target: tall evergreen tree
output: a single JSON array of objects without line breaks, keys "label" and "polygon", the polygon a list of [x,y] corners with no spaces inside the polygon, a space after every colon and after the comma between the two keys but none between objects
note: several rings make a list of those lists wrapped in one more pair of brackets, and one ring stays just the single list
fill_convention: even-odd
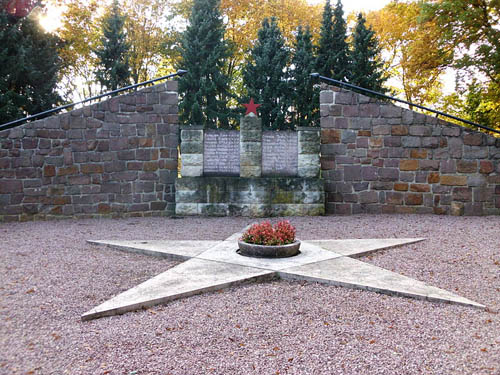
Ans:
[{"label": "tall evergreen tree", "polygon": [[343,17],[344,14],[341,0],[338,0],[333,15],[333,41],[331,53],[333,68],[333,73],[332,77],[333,79],[345,81],[350,79],[349,47],[347,41],[347,29],[346,22]]},{"label": "tall evergreen tree", "polygon": [[380,49],[374,31],[365,25],[366,21],[361,13],[357,17],[357,22],[353,36],[353,47],[350,54],[351,62],[351,78],[350,82],[355,85],[368,89],[385,93],[388,91],[382,86],[387,79],[383,75],[383,64],[380,60]]},{"label": "tall evergreen tree", "polygon": [[179,105],[181,121],[186,124],[201,125],[212,128],[229,126],[227,102],[229,95],[229,79],[224,73],[225,60],[231,55],[228,44],[224,39],[225,28],[219,9],[220,0],[194,0],[193,6],[189,20],[189,24],[183,35],[181,43],[181,60],[177,66],[189,72],[179,79],[179,92],[182,98]]},{"label": "tall evergreen tree", "polygon": [[331,7],[330,0],[326,0],[323,12],[320,33],[319,45],[318,45],[317,49],[316,72],[327,77],[333,77],[334,63],[332,53],[334,46],[333,25],[333,21],[332,19],[333,15]]},{"label": "tall evergreen tree", "polygon": [[58,55],[58,50],[60,46],[60,40],[55,36],[44,31],[36,20],[28,18],[19,18],[8,15],[5,11],[0,10],[0,124],[50,109],[62,101],[56,90],[57,78],[60,67],[60,59]]},{"label": "tall evergreen tree", "polygon": [[291,96],[287,80],[288,76],[287,66],[289,62],[290,54],[288,50],[285,46],[285,41],[274,17],[270,20],[266,18],[258,32],[258,39],[253,49],[252,49],[250,58],[244,68],[243,75],[243,80],[248,92],[248,96],[254,98],[256,102],[262,104],[259,108],[262,120],[263,127],[273,129],[285,129],[291,127],[287,122],[289,115],[288,109],[291,103]]},{"label": "tall evergreen tree", "polygon": [[314,81],[310,75],[315,69],[315,58],[313,55],[313,48],[312,39],[309,27],[304,30],[300,25],[297,31],[295,45],[295,52],[291,62],[295,69],[291,72],[294,88],[293,106],[294,108],[294,121],[297,126],[313,126],[318,125],[319,115],[319,89],[314,86]]},{"label": "tall evergreen tree", "polygon": [[94,51],[98,58],[99,65],[96,73],[96,77],[100,84],[109,90],[115,90],[120,87],[127,86],[130,82],[130,70],[128,58],[128,53],[130,46],[126,41],[126,35],[124,29],[125,16],[120,14],[118,0],[114,0],[110,12],[104,17],[102,26],[103,30],[103,36],[101,39],[101,45]]}]

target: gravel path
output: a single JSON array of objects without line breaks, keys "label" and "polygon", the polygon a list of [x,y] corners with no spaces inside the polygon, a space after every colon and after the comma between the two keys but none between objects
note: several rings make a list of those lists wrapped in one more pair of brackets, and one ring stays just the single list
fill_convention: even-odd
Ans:
[{"label": "gravel path", "polygon": [[278,281],[246,284],[216,293],[203,294],[135,313],[87,322],[80,322],[81,314],[117,294],[173,266],[176,262],[129,254],[86,244],[86,239],[143,239],[212,240],[223,239],[255,220],[244,218],[137,218],[118,220],[85,220],[0,224],[0,374],[86,375],[199,374],[438,374],[500,374],[500,217],[458,217],[395,215],[366,215],[346,217],[290,218],[301,239],[329,239],[404,237],[427,237],[427,241],[371,255],[362,260],[452,291],[488,306],[489,311],[395,297],[311,283]]}]

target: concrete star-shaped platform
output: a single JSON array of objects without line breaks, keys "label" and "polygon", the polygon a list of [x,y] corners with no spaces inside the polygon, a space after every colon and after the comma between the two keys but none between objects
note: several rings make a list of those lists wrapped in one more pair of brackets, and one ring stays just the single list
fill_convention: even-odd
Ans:
[{"label": "concrete star-shaped platform", "polygon": [[485,309],[483,305],[444,290],[430,286],[422,282],[354,259],[375,251],[417,242],[425,239],[367,239],[302,241],[299,255],[288,258],[270,259],[245,257],[235,253],[238,248],[237,242],[243,233],[237,233],[223,241],[87,241],[92,244],[104,245],[121,250],[185,261],[161,274],[135,287],[116,296],[82,315],[82,320],[89,320],[101,317],[116,315],[164,303],[173,300],[209,291],[216,291],[246,281],[268,280],[276,277],[292,280],[304,280],[339,286],[361,289],[394,295],[465,305]]}]

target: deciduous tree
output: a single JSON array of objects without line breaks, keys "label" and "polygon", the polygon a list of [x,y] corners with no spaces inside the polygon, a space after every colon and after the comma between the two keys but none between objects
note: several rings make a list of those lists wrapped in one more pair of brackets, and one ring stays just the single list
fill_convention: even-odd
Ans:
[{"label": "deciduous tree", "polygon": [[453,67],[479,73],[484,77],[482,86],[479,90],[478,83],[472,82],[468,96],[476,99],[468,101],[476,104],[467,106],[469,113],[475,108],[476,114],[470,114],[478,121],[500,127],[500,0],[426,0],[422,6],[423,13],[422,18],[423,22],[432,22],[437,25],[439,32],[439,43],[436,47],[440,53],[446,53],[450,45],[453,47]]},{"label": "deciduous tree", "polygon": [[419,22],[420,8],[418,3],[406,3],[394,1],[379,11],[367,13],[367,23],[371,25],[375,31],[388,62],[387,68],[390,75],[394,77],[400,82],[405,99],[416,104],[431,104],[437,101],[439,96],[435,93],[441,91],[441,85],[440,76],[450,63],[451,53],[450,45],[441,46],[439,26],[434,21]]}]

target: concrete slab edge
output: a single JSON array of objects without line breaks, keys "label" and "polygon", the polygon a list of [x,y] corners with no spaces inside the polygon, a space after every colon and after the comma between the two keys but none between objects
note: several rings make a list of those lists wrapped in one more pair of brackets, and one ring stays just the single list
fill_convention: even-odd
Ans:
[{"label": "concrete slab edge", "polygon": [[167,253],[144,249],[140,249],[131,246],[110,244],[110,243],[103,241],[87,240],[88,243],[97,246],[105,246],[112,249],[130,253],[145,255],[157,257],[171,260],[180,261],[184,261],[193,258],[192,256],[184,256],[177,254]]},{"label": "concrete slab edge", "polygon": [[143,309],[166,303],[174,300],[199,294],[221,290],[234,286],[236,286],[250,282],[260,282],[269,281],[277,278],[277,273],[273,271],[268,273],[233,281],[222,283],[177,294],[150,300],[139,303],[132,304],[102,311],[95,311],[99,306],[85,313],[81,317],[81,321],[87,321],[103,317],[107,317],[119,315],[129,312]]},{"label": "concrete slab edge", "polygon": [[436,297],[429,295],[422,295],[408,292],[404,292],[384,289],[351,283],[333,280],[327,280],[311,276],[291,274],[283,271],[277,271],[278,276],[282,279],[293,281],[303,281],[314,282],[353,289],[356,289],[394,296],[400,297],[411,298],[433,302],[452,304],[475,308],[482,310],[486,310],[486,306],[467,299],[468,302],[464,302]]},{"label": "concrete slab edge", "polygon": [[376,249],[366,251],[350,255],[345,255],[348,257],[355,259],[363,257],[374,253],[391,249],[421,242],[426,240],[426,238],[420,238],[412,240],[412,241],[399,244],[392,245]]}]

